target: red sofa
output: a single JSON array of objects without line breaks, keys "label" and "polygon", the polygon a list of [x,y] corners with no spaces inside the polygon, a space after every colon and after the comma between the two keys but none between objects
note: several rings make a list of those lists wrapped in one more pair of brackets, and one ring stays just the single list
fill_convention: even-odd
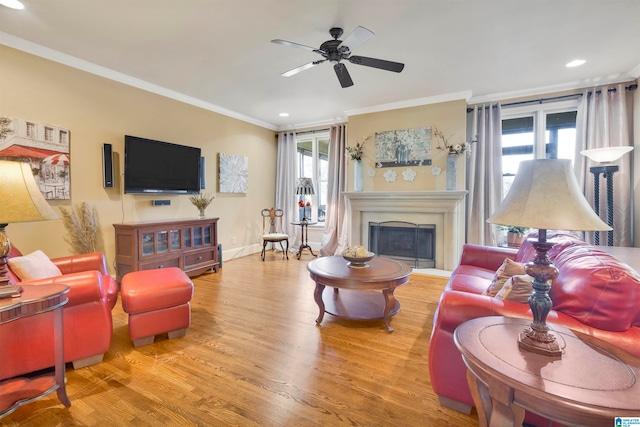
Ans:
[{"label": "red sofa", "polygon": [[[74,369],[100,362],[111,343],[113,326],[111,312],[117,300],[118,292],[118,283],[109,275],[104,253],[93,253],[59,258],[50,260],[61,270],[62,276],[21,282],[9,268],[9,275],[13,283],[28,284],[45,284],[58,283],[68,285],[71,291],[67,294],[69,301],[63,308],[64,326],[64,356],[66,362],[73,362]],[[0,380],[21,375],[53,366],[54,360],[52,330],[52,312],[28,317],[0,325],[0,361]],[[21,252],[13,246],[8,258],[21,256]]]},{"label": "red sofa", "polygon": [[[548,323],[561,325],[611,343],[640,358],[640,274],[624,263],[596,246],[586,244],[569,233],[549,232],[548,239],[557,243],[548,254],[559,271],[558,277],[553,281],[550,296],[553,302],[553,308],[546,319]],[[454,330],[462,323],[473,318],[496,315],[532,319],[528,304],[482,295],[489,286],[496,272],[507,257],[518,262],[526,263],[534,258],[535,251],[529,242],[525,242],[519,250],[466,244],[463,249],[459,266],[454,270],[441,298],[435,315],[429,350],[429,367],[433,390],[439,397],[441,405],[463,412],[470,412],[473,402],[466,380],[466,368],[453,339]],[[546,426],[548,421],[528,412],[526,422],[533,425]],[[528,236],[537,239],[536,234]]]}]

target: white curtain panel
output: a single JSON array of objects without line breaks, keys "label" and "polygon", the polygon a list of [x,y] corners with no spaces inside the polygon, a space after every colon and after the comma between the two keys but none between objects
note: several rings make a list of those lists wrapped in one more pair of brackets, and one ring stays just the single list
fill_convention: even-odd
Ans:
[{"label": "white curtain panel", "polygon": [[278,136],[276,178],[276,188],[275,207],[283,209],[283,231],[290,236],[289,241],[289,249],[293,250],[299,247],[301,243],[300,227],[292,225],[291,222],[298,221],[298,211],[296,191],[298,166],[297,161],[297,145],[295,132],[280,132]]},{"label": "white curtain panel", "polygon": [[[587,149],[630,145],[630,136],[626,96],[626,89],[624,84],[619,84],[606,87],[598,87],[584,92],[579,103],[576,121],[576,151],[574,169],[584,194],[592,206],[594,201],[594,177],[588,168],[595,165],[584,156],[580,155],[580,151]],[[631,233],[631,155],[627,154],[616,162],[620,170],[613,175],[614,205],[613,246],[632,246],[633,241]],[[600,174],[600,217],[606,223],[607,198],[606,182]],[[600,235],[600,245],[606,245],[607,239],[607,233],[603,231]],[[593,244],[593,232],[586,233],[586,240]]]},{"label": "white curtain panel", "polygon": [[322,242],[320,252],[321,256],[329,256],[341,253],[344,249],[348,241],[349,229],[349,222],[347,210],[347,201],[342,193],[346,188],[346,139],[347,125],[339,125],[337,126],[332,126],[330,132],[328,174],[328,188],[325,223],[325,231]]},{"label": "white curtain panel", "polygon": [[468,219],[467,234],[467,242],[476,244],[497,246],[498,242],[497,227],[486,222],[500,204],[502,197],[502,154],[501,137],[502,129],[500,104],[475,105],[472,114],[472,120],[471,135],[475,137],[476,142],[472,144],[468,170],[468,185],[467,214]]}]

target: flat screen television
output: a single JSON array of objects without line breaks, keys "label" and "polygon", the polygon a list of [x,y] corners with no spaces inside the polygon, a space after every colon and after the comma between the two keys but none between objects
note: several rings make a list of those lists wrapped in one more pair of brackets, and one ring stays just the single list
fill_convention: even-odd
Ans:
[{"label": "flat screen television", "polygon": [[195,194],[200,192],[200,167],[201,149],[197,148],[127,135],[125,135],[124,176],[124,192],[131,194]]}]

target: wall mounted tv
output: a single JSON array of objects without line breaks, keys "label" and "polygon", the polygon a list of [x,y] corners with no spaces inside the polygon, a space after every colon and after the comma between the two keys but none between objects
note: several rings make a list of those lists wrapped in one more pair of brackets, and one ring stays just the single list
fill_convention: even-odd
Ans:
[{"label": "wall mounted tv", "polygon": [[124,192],[136,194],[195,194],[200,192],[200,167],[201,149],[127,135],[125,135],[124,176]]}]

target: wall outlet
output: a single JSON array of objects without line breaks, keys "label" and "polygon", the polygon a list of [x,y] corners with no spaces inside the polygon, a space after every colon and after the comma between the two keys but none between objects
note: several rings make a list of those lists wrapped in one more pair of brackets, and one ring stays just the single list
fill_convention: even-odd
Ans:
[{"label": "wall outlet", "polygon": [[234,235],[232,238],[232,245],[236,245],[236,238]]}]

